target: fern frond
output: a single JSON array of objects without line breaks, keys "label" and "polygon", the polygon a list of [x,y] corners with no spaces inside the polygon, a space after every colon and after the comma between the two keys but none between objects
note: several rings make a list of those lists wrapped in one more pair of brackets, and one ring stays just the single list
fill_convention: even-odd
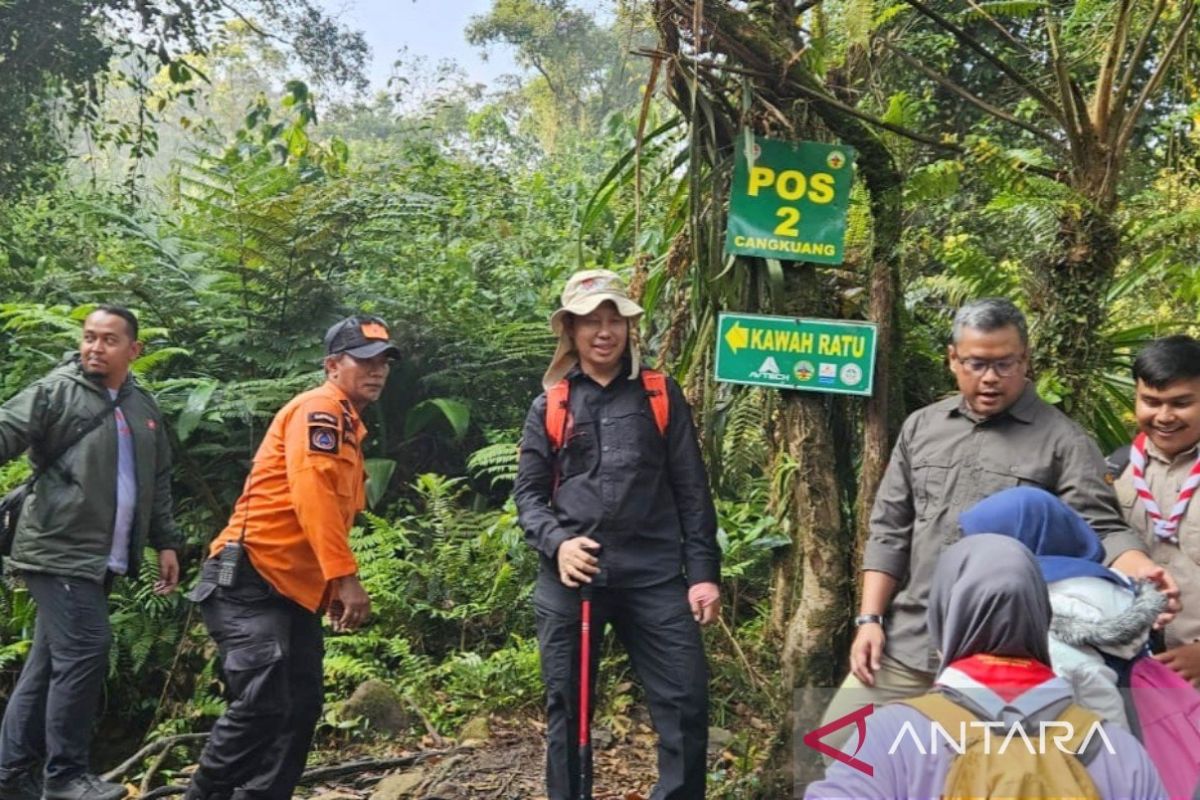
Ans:
[{"label": "fern frond", "polygon": [[512,484],[516,479],[519,456],[518,445],[514,443],[502,442],[488,445],[473,452],[467,460],[467,469],[475,479],[488,479],[490,488],[499,484]]}]

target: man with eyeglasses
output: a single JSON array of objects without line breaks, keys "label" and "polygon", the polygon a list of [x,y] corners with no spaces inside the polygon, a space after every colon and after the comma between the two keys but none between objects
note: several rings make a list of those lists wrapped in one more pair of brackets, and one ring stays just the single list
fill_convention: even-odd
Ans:
[{"label": "man with eyeglasses", "polygon": [[1075,422],[1041,400],[1027,376],[1029,350],[1026,319],[1006,298],[985,298],[966,304],[955,315],[947,358],[960,393],[914,412],[904,423],[876,497],[863,559],[863,591],[850,658],[850,674],[824,714],[827,723],[870,703],[878,704],[919,694],[930,688],[940,660],[926,628],[927,599],[934,566],[941,551],[959,538],[958,514],[991,494],[1018,485],[1038,486],[1056,494],[1083,516],[1102,540],[1109,565],[1131,577],[1152,580],[1172,597],[1170,612],[1178,611],[1178,588],[1169,575],[1150,559],[1120,513],[1112,487],[1105,482],[1105,462],[1097,446]]}]

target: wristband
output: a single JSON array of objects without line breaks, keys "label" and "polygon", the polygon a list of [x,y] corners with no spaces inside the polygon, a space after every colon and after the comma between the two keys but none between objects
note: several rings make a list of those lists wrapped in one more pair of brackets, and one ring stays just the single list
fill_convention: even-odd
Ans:
[{"label": "wristband", "polygon": [[860,614],[854,618],[853,622],[856,627],[866,624],[882,624],[883,619],[881,615],[877,614]]}]

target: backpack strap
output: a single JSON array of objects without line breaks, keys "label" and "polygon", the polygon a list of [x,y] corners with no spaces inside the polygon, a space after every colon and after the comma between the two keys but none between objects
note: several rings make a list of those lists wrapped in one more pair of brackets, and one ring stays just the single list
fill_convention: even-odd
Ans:
[{"label": "backpack strap", "polygon": [[[570,384],[568,379],[564,378],[547,390],[547,399],[545,421],[545,429],[552,449],[555,453],[563,447],[570,424],[569,398]],[[669,422],[669,398],[666,375],[658,370],[642,369],[639,374],[643,388],[647,395],[655,423],[660,435],[665,436]]]},{"label": "backpack strap", "polygon": [[[913,708],[949,732],[961,730],[963,725],[968,725],[979,720],[978,716],[943,693],[935,691],[918,697],[895,701]],[[1065,748],[1071,752],[1086,766],[1097,754],[1102,743],[1099,738],[1087,742],[1088,747],[1084,751],[1084,744],[1096,723],[1101,720],[1097,715],[1075,703],[1071,703],[1054,720],[1058,722],[1070,723],[1072,733],[1063,743]],[[1065,734],[1048,728],[1046,734],[1062,741]]]},{"label": "backpack strap", "polygon": [[1085,751],[1084,745],[1094,726],[1101,721],[1100,717],[1076,703],[1072,703],[1058,717],[1058,721],[1068,723],[1072,726],[1073,734],[1066,743],[1066,747],[1073,752],[1085,766],[1089,764],[1099,752],[1102,742],[1098,737],[1087,742],[1087,747]]},{"label": "backpack strap", "polygon": [[660,435],[665,436],[669,422],[669,398],[666,375],[658,370],[644,369],[640,371],[640,376],[643,387],[649,399],[651,410]]},{"label": "backpack strap", "polygon": [[933,691],[921,696],[900,700],[896,702],[913,708],[949,732],[958,731],[964,725],[968,725],[979,720],[978,716],[963,706],[949,698],[941,692]]},{"label": "backpack strap", "polygon": [[568,379],[564,378],[547,390],[547,398],[545,418],[545,427],[552,451],[557,452],[563,447],[569,422],[569,402],[570,384]]}]

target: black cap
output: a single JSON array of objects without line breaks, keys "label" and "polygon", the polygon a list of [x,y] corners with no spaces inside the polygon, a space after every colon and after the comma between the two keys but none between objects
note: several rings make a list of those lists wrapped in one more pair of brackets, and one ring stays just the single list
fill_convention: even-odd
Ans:
[{"label": "black cap", "polygon": [[400,358],[400,349],[390,340],[387,325],[378,317],[363,315],[349,317],[335,324],[328,329],[324,339],[326,356],[330,356],[345,353],[357,358],[368,359],[385,352],[392,359]]}]

